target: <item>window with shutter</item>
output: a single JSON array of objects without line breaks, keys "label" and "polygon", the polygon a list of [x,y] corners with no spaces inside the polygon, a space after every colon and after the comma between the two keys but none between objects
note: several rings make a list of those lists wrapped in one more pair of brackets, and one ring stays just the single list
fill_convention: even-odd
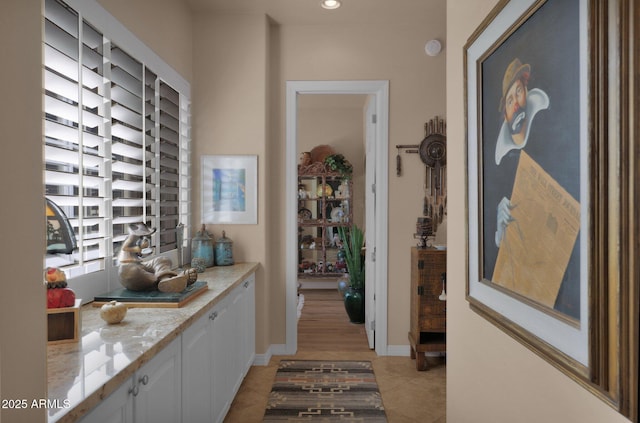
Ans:
[{"label": "window with shutter", "polygon": [[[156,253],[171,256],[177,265],[175,228],[183,223],[186,235],[190,233],[190,119],[188,86],[147,48],[136,39],[132,42],[137,52],[127,51],[127,42],[115,42],[107,32],[92,25],[81,9],[85,7],[93,14],[102,12],[95,1],[68,1],[76,4],[72,7],[59,0],[45,0],[44,67],[44,147],[46,196],[60,206],[70,220],[78,241],[79,249],[70,254],[47,255],[44,265],[62,267],[70,278],[98,272],[116,274],[109,269],[117,265],[115,258],[127,233],[128,224],[141,221],[158,229],[153,240]],[[173,87],[169,80],[177,80],[183,89]],[[147,61],[156,62],[156,71]]]}]

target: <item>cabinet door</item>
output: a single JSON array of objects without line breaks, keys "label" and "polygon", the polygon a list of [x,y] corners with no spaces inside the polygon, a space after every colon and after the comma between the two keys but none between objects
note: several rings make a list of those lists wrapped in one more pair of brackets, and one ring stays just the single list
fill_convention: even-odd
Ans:
[{"label": "cabinet door", "polygon": [[133,423],[133,397],[131,392],[133,385],[133,378],[127,384],[126,382],[82,418],[81,423]]},{"label": "cabinet door", "polygon": [[227,363],[229,373],[228,378],[228,385],[232,392],[232,397],[239,388],[242,381],[245,355],[244,340],[244,328],[245,324],[244,307],[245,290],[244,283],[233,290],[230,300],[229,311],[229,326],[226,330],[227,335],[225,336],[232,352]]},{"label": "cabinet door", "polygon": [[241,362],[242,370],[242,380],[253,363],[255,356],[255,278],[252,276],[242,284],[243,293],[241,305],[242,309],[241,328],[240,328],[242,339],[241,349],[242,353],[242,358]]},{"label": "cabinet door", "polygon": [[222,422],[230,406],[233,393],[233,389],[230,383],[232,379],[232,371],[229,363],[235,355],[230,338],[233,327],[233,321],[229,313],[229,308],[226,301],[217,307],[214,316],[211,327],[211,335],[212,364],[213,368],[212,377],[213,399],[213,423]]},{"label": "cabinet door", "polygon": [[213,367],[212,363],[211,318],[213,314],[213,309],[206,314],[182,333],[182,357],[183,361],[182,374],[182,410],[183,422],[213,422],[213,398],[212,377]]},{"label": "cabinet door", "polygon": [[138,394],[135,398],[134,409],[136,423],[172,423],[181,422],[181,340],[178,338],[173,341],[137,372],[135,377],[139,388]]}]

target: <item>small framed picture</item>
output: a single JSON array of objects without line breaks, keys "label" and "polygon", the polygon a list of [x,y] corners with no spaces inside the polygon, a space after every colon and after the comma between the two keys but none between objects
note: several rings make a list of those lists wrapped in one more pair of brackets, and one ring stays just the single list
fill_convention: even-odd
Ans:
[{"label": "small framed picture", "polygon": [[202,209],[201,213],[204,224],[257,224],[257,155],[209,155],[202,157]]}]

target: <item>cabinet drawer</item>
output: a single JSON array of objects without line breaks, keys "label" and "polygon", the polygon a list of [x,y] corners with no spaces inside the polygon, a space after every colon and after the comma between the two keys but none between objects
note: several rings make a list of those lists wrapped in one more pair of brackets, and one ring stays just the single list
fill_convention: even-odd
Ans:
[{"label": "cabinet drawer", "polygon": [[436,330],[440,330],[444,331],[446,328],[446,317],[421,317],[419,321],[419,326],[421,331]]},{"label": "cabinet drawer", "polygon": [[433,302],[426,302],[422,303],[420,308],[421,314],[425,314],[430,316],[445,317],[446,315],[446,301],[435,301]]}]

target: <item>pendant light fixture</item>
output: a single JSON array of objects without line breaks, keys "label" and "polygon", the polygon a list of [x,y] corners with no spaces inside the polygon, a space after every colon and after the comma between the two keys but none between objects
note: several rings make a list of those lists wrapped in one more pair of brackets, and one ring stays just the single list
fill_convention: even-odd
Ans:
[{"label": "pendant light fixture", "polygon": [[325,9],[332,10],[339,8],[341,6],[341,2],[338,0],[322,0],[320,3],[321,7]]}]

